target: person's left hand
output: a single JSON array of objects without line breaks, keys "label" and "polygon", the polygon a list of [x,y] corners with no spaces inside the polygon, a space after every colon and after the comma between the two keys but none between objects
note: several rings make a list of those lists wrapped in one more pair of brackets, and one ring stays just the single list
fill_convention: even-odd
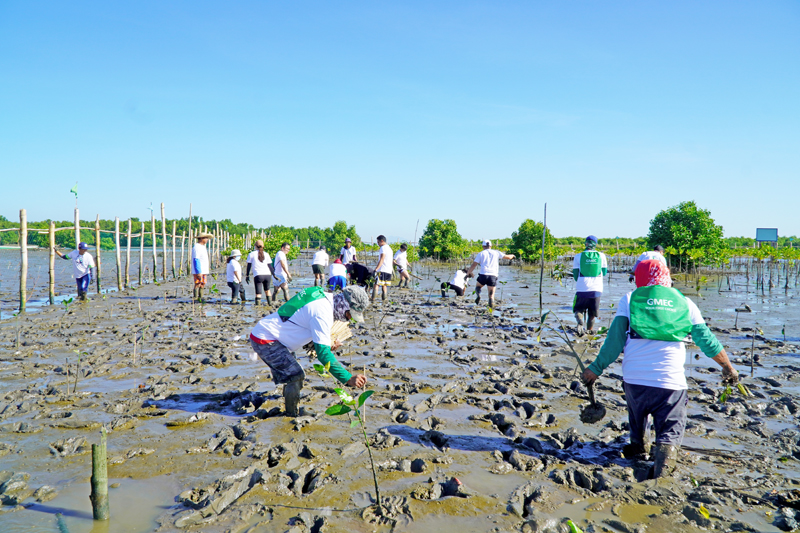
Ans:
[{"label": "person's left hand", "polygon": [[337,341],[334,341],[331,347],[332,350],[336,350],[342,346],[344,344],[339,340],[335,340]]},{"label": "person's left hand", "polygon": [[597,380],[598,376],[593,372],[587,368],[583,373],[582,375],[582,379],[584,383],[588,386],[591,385]]},{"label": "person's left hand", "polygon": [[729,385],[735,385],[739,382],[739,378],[738,373],[731,365],[729,368],[722,368],[722,383]]}]

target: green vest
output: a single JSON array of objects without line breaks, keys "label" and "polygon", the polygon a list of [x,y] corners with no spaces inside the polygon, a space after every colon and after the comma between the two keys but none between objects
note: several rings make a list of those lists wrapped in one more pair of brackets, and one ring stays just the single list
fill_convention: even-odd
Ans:
[{"label": "green vest", "polygon": [[314,301],[325,297],[325,293],[323,288],[318,286],[309,287],[300,291],[279,308],[277,312],[283,322],[285,322],[299,310],[306,305]]},{"label": "green vest", "polygon": [[687,299],[678,290],[658,285],[637,288],[632,294],[630,300],[630,329],[632,334],[645,339],[673,342],[685,341],[692,328]]},{"label": "green vest", "polygon": [[597,277],[602,275],[602,262],[601,255],[599,252],[592,250],[586,250],[581,253],[580,260],[580,276],[585,277]]}]

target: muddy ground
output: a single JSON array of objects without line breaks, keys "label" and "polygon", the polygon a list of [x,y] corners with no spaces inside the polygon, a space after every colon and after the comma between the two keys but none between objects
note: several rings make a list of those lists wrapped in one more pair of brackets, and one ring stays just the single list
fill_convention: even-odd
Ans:
[{"label": "muddy ground", "polygon": [[[794,288],[762,296],[712,281],[697,291],[678,284],[696,301],[728,351],[753,395],[746,399],[736,391],[722,404],[718,368],[690,345],[688,366],[690,405],[688,427],[676,475],[671,480],[647,481],[649,463],[621,458],[627,427],[619,361],[607,370],[595,391],[609,412],[599,424],[584,425],[577,415],[588,400],[571,355],[553,332],[547,330],[537,342],[538,272],[503,267],[498,307],[491,313],[471,299],[440,298],[437,278],[450,278],[449,268],[424,267],[422,281],[411,290],[392,290],[388,301],[374,306],[338,355],[345,367],[368,374],[374,392],[365,414],[386,511],[375,515],[373,483],[366,448],[346,417],[327,417],[324,409],[337,402],[332,382],[314,375],[308,356],[300,358],[308,373],[300,418],[282,417],[282,400],[264,363],[251,361],[247,333],[266,309],[220,303],[215,295],[204,306],[189,303],[186,280],[156,284],[68,306],[46,307],[0,322],[0,518],[3,531],[106,531],[311,532],[362,531],[567,531],[564,521],[570,518],[585,531],[649,532],[791,530],[800,519],[800,431],[800,310]],[[90,445],[99,441],[99,425],[108,427],[111,521],[93,524],[89,501]],[[572,283],[545,279],[544,304],[571,325]],[[626,275],[614,274],[603,298],[603,326],[611,321],[618,298],[631,289]],[[577,348],[590,361],[600,345],[578,341]],[[298,280],[294,288],[311,282],[307,266],[295,265]],[[747,302],[755,312],[739,316],[739,330],[734,330],[735,308]],[[750,379],[749,356],[756,321],[755,375]]]}]

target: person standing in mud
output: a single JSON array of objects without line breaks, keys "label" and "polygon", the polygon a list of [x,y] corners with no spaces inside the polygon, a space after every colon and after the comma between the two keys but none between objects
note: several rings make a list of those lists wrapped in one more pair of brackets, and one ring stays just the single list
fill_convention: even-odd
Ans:
[{"label": "person standing in mud", "polygon": [[499,263],[500,259],[510,260],[515,258],[514,254],[506,254],[498,250],[493,250],[491,241],[485,240],[483,243],[483,251],[477,254],[467,272],[466,276],[471,278],[473,270],[480,265],[480,271],[476,281],[476,296],[475,303],[479,305],[481,298],[481,291],[484,285],[488,287],[489,307],[494,308],[495,304],[494,296],[496,288],[499,271]]},{"label": "person standing in mud", "polygon": [[343,264],[347,265],[352,262],[358,262],[356,248],[352,246],[352,241],[349,237],[345,239],[345,243],[340,252],[340,258]]},{"label": "person standing in mud", "polygon": [[261,319],[250,333],[251,346],[255,352],[270,368],[275,385],[283,385],[286,415],[299,416],[299,401],[305,375],[293,352],[312,342],[318,360],[324,365],[330,364],[329,372],[341,383],[351,387],[363,388],[368,379],[363,375],[352,375],[337,360],[333,352],[342,344],[338,341],[331,344],[331,330],[335,321],[351,321],[363,322],[363,311],[369,304],[369,298],[361,287],[348,286],[340,293],[326,293],[322,287],[309,287],[299,292],[275,312]]},{"label": "person standing in mud", "polygon": [[288,292],[288,283],[292,281],[292,277],[289,272],[287,255],[291,249],[291,243],[284,242],[281,246],[280,250],[276,254],[273,267],[274,275],[274,287],[272,299],[273,304],[277,301],[277,295],[280,289],[283,293],[284,297],[287,303],[289,299]]},{"label": "person standing in mud", "polygon": [[193,292],[193,298],[201,302],[203,297],[202,292],[206,285],[206,278],[210,270],[210,263],[206,244],[213,235],[201,232],[196,237],[196,244],[193,246],[191,254],[191,262],[194,285]]},{"label": "person standing in mud", "polygon": [[646,251],[641,254],[637,259],[634,265],[629,274],[629,283],[634,282],[634,275],[636,268],[641,262],[646,260],[653,259],[657,260],[667,266],[666,259],[664,255],[664,248],[660,245],[656,245],[652,251]]},{"label": "person standing in mud", "polygon": [[377,242],[379,246],[379,259],[373,274],[376,281],[372,293],[372,302],[377,297],[378,286],[381,288],[382,300],[386,300],[388,292],[388,288],[391,284],[393,271],[393,253],[392,249],[386,242],[386,237],[380,234],[377,238]]},{"label": "person standing in mud", "polygon": [[87,296],[88,288],[92,280],[92,270],[95,266],[93,258],[88,251],[88,245],[82,241],[78,246],[78,249],[72,251],[65,255],[60,252],[54,247],[53,250],[59,257],[65,260],[71,260],[73,265],[73,275],[77,285],[77,289],[78,299],[82,301],[87,300]]},{"label": "person standing in mud", "polygon": [[600,300],[603,290],[603,279],[608,271],[608,265],[606,255],[596,250],[598,238],[590,234],[585,241],[585,250],[574,257],[573,264],[573,276],[576,283],[576,293],[573,304],[573,311],[577,324],[578,335],[582,336],[584,332],[584,323],[583,314],[587,312],[588,318],[585,325],[590,335],[593,334],[594,323],[599,315]]},{"label": "person standing in mud", "polygon": [[246,283],[250,283],[251,268],[252,269],[254,278],[253,279],[255,291],[255,306],[260,305],[263,297],[266,305],[270,305],[270,286],[272,278],[272,270],[271,257],[264,249],[264,242],[260,239],[255,242],[255,250],[249,253],[247,260]]},{"label": "person standing in mud", "polygon": [[329,258],[325,246],[320,246],[318,251],[314,255],[312,261],[312,269],[314,276],[314,286],[324,286],[324,275],[325,267],[328,266]]},{"label": "person standing in mud", "polygon": [[400,245],[400,250],[394,255],[393,262],[396,267],[397,267],[399,278],[398,288],[408,288],[408,282],[410,279],[409,268],[407,254],[408,245],[404,243]]},{"label": "person standing in mud", "polygon": [[466,269],[457,270],[450,282],[442,282],[441,287],[441,293],[442,297],[448,297],[447,291],[451,289],[455,291],[457,297],[461,297],[464,295],[466,287],[468,270]]},{"label": "person standing in mud", "polygon": [[692,301],[673,288],[669,269],[656,259],[641,261],[635,273],[636,289],[620,299],[616,316],[596,360],[585,370],[582,377],[586,385],[591,385],[620,354],[624,349],[625,354],[622,365],[624,390],[628,411],[630,430],[630,443],[623,448],[625,458],[642,457],[648,452],[645,448],[645,428],[648,415],[652,415],[656,434],[655,445],[650,454],[654,462],[653,478],[670,475],[675,466],[678,449],[681,445],[686,424],[688,396],[684,365],[686,357],[685,340],[690,335],[693,342],[722,368],[723,383],[735,384],[738,380],[738,374],[731,364],[723,347],[706,325],[700,311]]},{"label": "person standing in mud", "polygon": [[234,249],[227,260],[226,275],[227,286],[232,290],[231,300],[231,304],[237,303],[240,295],[243,304],[245,301],[245,294],[244,287],[242,283],[242,269],[239,260],[242,255],[239,249]]}]

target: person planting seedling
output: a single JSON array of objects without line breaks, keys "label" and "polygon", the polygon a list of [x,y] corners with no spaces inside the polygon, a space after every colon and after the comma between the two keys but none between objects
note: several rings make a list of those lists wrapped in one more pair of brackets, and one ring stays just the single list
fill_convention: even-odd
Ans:
[{"label": "person planting seedling", "polygon": [[603,279],[608,271],[607,259],[604,253],[594,250],[598,242],[597,236],[589,235],[585,241],[585,250],[574,257],[573,264],[573,276],[576,283],[576,293],[573,304],[573,312],[576,319],[578,335],[582,336],[584,332],[584,324],[583,315],[585,311],[588,315],[585,326],[591,336],[593,332],[594,324],[599,315],[600,300],[603,290]]},{"label": "person planting seedling", "polygon": [[363,322],[363,310],[369,305],[369,299],[362,287],[348,286],[341,292],[332,294],[317,286],[304,289],[296,294],[276,311],[260,320],[250,333],[250,342],[255,353],[270,367],[275,385],[283,385],[286,415],[298,416],[299,399],[305,375],[293,352],[312,341],[318,361],[324,365],[329,365],[329,371],[338,381],[351,387],[363,388],[368,378],[361,374],[353,376],[339,363],[333,353],[342,343],[338,341],[331,343],[331,331],[335,321],[351,321]]},{"label": "person planting seedling", "polygon": [[82,301],[86,301],[88,288],[92,280],[92,270],[95,266],[93,258],[88,252],[88,245],[82,241],[78,246],[78,250],[74,250],[65,255],[53,248],[54,252],[60,257],[65,260],[72,260],[73,264],[73,275],[77,285],[78,299]]},{"label": "person planting seedling", "polygon": [[706,325],[700,311],[692,301],[673,288],[669,269],[661,262],[652,259],[641,262],[635,272],[636,289],[620,299],[616,316],[595,361],[583,373],[583,381],[591,386],[608,366],[616,360],[624,349],[625,354],[622,365],[625,396],[630,424],[630,443],[622,449],[626,458],[643,457],[647,452],[644,439],[647,417],[652,414],[656,435],[655,445],[650,455],[653,460],[653,478],[668,476],[674,470],[678,449],[681,445],[686,424],[688,399],[684,365],[686,359],[685,340],[690,334],[693,342],[722,368],[723,383],[734,384],[738,383],[738,374],[731,364],[723,347]]}]

